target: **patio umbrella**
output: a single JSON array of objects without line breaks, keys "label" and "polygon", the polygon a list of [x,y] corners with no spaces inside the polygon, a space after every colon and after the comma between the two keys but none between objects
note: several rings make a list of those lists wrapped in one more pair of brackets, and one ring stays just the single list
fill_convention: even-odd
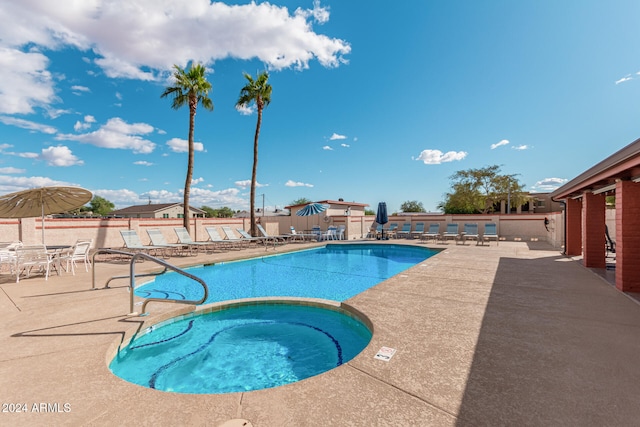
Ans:
[{"label": "patio umbrella", "polygon": [[[378,208],[376,216],[376,223],[383,225],[387,223],[388,221],[387,207],[385,202],[381,202],[378,204]],[[383,241],[384,239],[384,229],[382,229],[382,235],[381,237]]]},{"label": "patio umbrella", "polygon": [[[324,205],[319,203],[310,203],[303,208],[297,211],[296,214],[298,216],[310,216],[318,214],[325,211],[328,208]],[[308,218],[307,220],[307,229],[308,227]]]},{"label": "patio umbrella", "polygon": [[42,217],[42,241],[44,245],[44,216],[49,214],[60,213],[75,209],[84,205],[92,199],[92,193],[85,189],[78,187],[41,187],[8,194],[0,196],[0,218],[19,218]]}]

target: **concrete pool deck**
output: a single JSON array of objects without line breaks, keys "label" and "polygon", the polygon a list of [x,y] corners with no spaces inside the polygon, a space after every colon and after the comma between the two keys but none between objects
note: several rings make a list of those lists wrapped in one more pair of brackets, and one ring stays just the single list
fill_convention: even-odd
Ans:
[{"label": "concrete pool deck", "polygon": [[[640,305],[581,264],[541,242],[494,242],[488,245],[427,244],[443,252],[347,301],[374,322],[374,336],[368,347],[353,360],[327,373],[275,389],[220,395],[190,395],[161,392],[127,383],[111,374],[107,366],[108,350],[142,325],[183,306],[149,303],[150,317],[128,317],[129,298],[125,280],[113,284],[111,289],[90,290],[92,277],[81,266],[75,276],[67,274],[22,279],[18,285],[5,271],[0,276],[0,398],[0,425],[24,426],[43,425],[219,425],[244,418],[254,426],[335,426],[637,425],[640,419],[640,368],[637,362],[640,351]],[[191,257],[173,257],[170,262],[179,266],[265,254],[263,248]],[[129,272],[124,262],[100,262],[96,270],[99,285],[112,276]],[[398,350],[389,362],[373,359],[383,345]],[[137,264],[136,271],[158,268],[147,261]],[[277,251],[300,249],[309,244],[288,244]],[[418,244],[401,238],[397,243]]]}]

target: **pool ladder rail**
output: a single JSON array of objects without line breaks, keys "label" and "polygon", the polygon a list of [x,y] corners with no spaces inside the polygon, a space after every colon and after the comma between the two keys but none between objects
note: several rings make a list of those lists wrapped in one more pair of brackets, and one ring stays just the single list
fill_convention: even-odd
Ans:
[{"label": "pool ladder rail", "polygon": [[[208,297],[208,287],[205,281],[200,278],[189,273],[184,270],[165,261],[142,252],[130,252],[112,249],[98,249],[92,256],[93,265],[92,274],[92,289],[96,290],[96,268],[95,257],[99,254],[116,254],[130,257],[130,275],[114,276],[107,280],[103,288],[108,288],[111,281],[117,279],[129,279],[130,302],[129,313],[130,316],[142,316],[146,315],[146,307],[149,302],[165,302],[196,305],[204,303]],[[139,277],[144,277],[157,276],[166,272],[168,270],[172,270],[201,284],[204,290],[204,294],[202,298],[198,300],[181,300],[166,298],[144,298],[140,313],[134,312],[134,301],[135,279]],[[162,271],[153,273],[135,274],[135,264],[139,259],[152,261],[164,267]]]}]

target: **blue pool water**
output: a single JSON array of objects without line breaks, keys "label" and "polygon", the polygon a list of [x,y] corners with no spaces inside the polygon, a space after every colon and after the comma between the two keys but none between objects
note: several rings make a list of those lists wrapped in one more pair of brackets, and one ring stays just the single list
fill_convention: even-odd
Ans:
[{"label": "blue pool water", "polygon": [[113,373],[130,382],[159,390],[183,393],[224,393],[248,391],[284,385],[316,375],[346,363],[358,354],[371,340],[371,331],[361,322],[345,311],[317,307],[282,304],[241,305],[240,306],[210,313],[186,317],[180,320],[150,328],[118,353],[109,366]]},{"label": "blue pool water", "polygon": [[[169,321],[150,328],[120,351],[109,366],[113,373],[128,381],[155,389],[185,393],[226,393],[262,389],[290,383],[319,374],[347,362],[365,348],[371,339],[371,331],[353,315],[336,309],[292,304],[259,303],[231,308],[206,314],[188,315],[176,321]],[[344,301],[428,258],[438,252],[431,249],[405,245],[355,244],[334,244],[314,249],[189,269],[189,273],[204,279],[209,289],[208,303],[248,298],[272,297],[302,297]],[[198,283],[174,272],[159,275],[152,281],[136,289],[137,296],[194,300],[201,299],[203,290]]]},{"label": "blue pool water", "polygon": [[[339,301],[344,301],[438,253],[432,249],[407,245],[353,244],[329,245],[325,247],[235,262],[221,263],[210,266],[191,268],[188,272],[205,280],[209,289],[209,297],[206,303],[245,298],[254,298],[276,296],[318,298]],[[143,297],[166,298],[196,300],[202,297],[203,290],[199,284],[176,273],[172,272],[159,276],[152,281],[135,289],[136,295]]]}]

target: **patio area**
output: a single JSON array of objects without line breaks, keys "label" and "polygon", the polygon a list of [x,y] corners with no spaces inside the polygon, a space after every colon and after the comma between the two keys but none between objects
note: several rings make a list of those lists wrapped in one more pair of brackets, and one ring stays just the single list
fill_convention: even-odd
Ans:
[{"label": "patio area", "polygon": [[[367,315],[375,327],[371,343],[357,358],[327,373],[278,388],[222,395],[192,395],[161,392],[130,384],[112,375],[107,367],[110,350],[147,324],[185,309],[180,305],[150,303],[148,317],[128,317],[129,297],[126,281],[113,282],[111,289],[91,290],[91,273],[84,272],[23,279],[18,284],[5,272],[0,275],[0,376],[2,408],[0,424],[16,426],[49,425],[233,425],[232,420],[247,420],[253,426],[336,426],[621,425],[636,425],[640,416],[640,368],[635,363],[640,353],[640,304],[619,291],[604,278],[543,242],[503,242],[484,245],[428,244],[443,252],[345,302]],[[170,258],[174,265],[190,265],[274,253],[258,248],[214,254]],[[95,271],[100,287],[110,276],[128,273],[128,262],[100,262]],[[373,359],[383,345],[398,350],[389,362]],[[280,246],[278,252],[312,247],[316,242]],[[158,267],[147,261],[137,264],[136,271],[154,270]],[[402,244],[421,244],[414,240],[397,240]]]}]

